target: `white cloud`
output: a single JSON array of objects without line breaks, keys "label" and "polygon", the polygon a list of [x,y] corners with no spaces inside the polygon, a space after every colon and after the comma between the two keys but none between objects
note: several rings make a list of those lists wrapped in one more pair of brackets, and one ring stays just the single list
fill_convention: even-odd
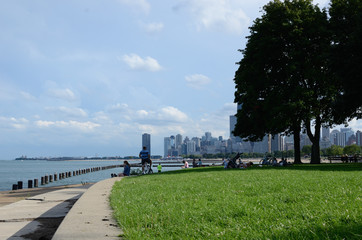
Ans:
[{"label": "white cloud", "polygon": [[46,107],[45,110],[49,112],[53,112],[54,113],[63,115],[67,117],[87,117],[87,114],[83,109],[79,108],[70,108],[63,106],[59,106],[61,107]]},{"label": "white cloud", "polygon": [[128,110],[128,105],[124,103],[120,104],[122,103],[118,103],[116,104],[111,106],[107,108],[108,111],[113,112],[123,112],[127,110]]},{"label": "white cloud", "polygon": [[187,76],[186,75],[185,79],[187,83],[188,86],[196,89],[200,89],[204,86],[210,83],[211,81],[207,76],[200,74],[195,74]]},{"label": "white cloud", "polygon": [[48,92],[49,95],[56,98],[68,101],[72,101],[76,100],[76,96],[75,95],[71,90],[67,88],[68,89],[49,89]]},{"label": "white cloud", "polygon": [[232,33],[237,34],[242,34],[246,30],[250,23],[250,19],[245,13],[242,8],[242,1],[236,0],[187,0],[184,4],[179,6],[180,8],[185,7],[189,10],[195,19],[196,19],[197,23],[196,23],[199,30],[204,29],[215,31],[220,31]]},{"label": "white cloud", "polygon": [[139,117],[143,118],[148,116],[150,114],[145,110],[138,110],[137,113],[138,117]]},{"label": "white cloud", "polygon": [[158,115],[160,119],[165,120],[170,120],[178,122],[186,122],[188,119],[187,115],[176,108],[171,106],[168,106],[161,109]]},{"label": "white cloud", "polygon": [[10,128],[21,129],[25,129],[27,126],[29,122],[26,118],[22,118],[8,117],[0,117],[0,124],[1,128],[7,129]]},{"label": "white cloud", "polygon": [[162,31],[164,27],[164,24],[161,22],[154,22],[150,23],[141,23],[141,26],[147,33],[152,34],[157,33]]},{"label": "white cloud", "polygon": [[139,11],[143,12],[147,14],[149,13],[151,7],[147,0],[119,0],[120,2],[121,3],[129,6],[135,10],[135,11]]},{"label": "white cloud", "polygon": [[150,110],[148,111],[144,110],[130,111],[130,113],[133,112],[130,121],[132,121],[145,125],[145,122],[147,122],[147,125],[156,126],[160,126],[165,127],[168,125],[172,125],[175,123],[185,123],[190,120],[189,119],[187,115],[178,109],[174,107],[170,106],[166,106],[156,110]]},{"label": "white cloud", "polygon": [[100,127],[100,124],[94,123],[89,121],[85,122],[73,121],[47,121],[39,120],[35,122],[35,125],[41,128],[46,128],[53,127],[67,129],[75,129],[87,132],[90,131],[94,130],[95,128]]},{"label": "white cloud", "polygon": [[136,54],[130,54],[128,55],[124,55],[122,58],[122,59],[131,69],[138,70],[144,70],[156,72],[154,71],[160,71],[162,68],[156,59],[155,59],[151,57],[147,57],[143,58],[139,56]]},{"label": "white cloud", "polygon": [[27,100],[34,101],[32,100],[36,100],[36,98],[34,96],[27,92],[21,91],[20,93],[23,98]]}]

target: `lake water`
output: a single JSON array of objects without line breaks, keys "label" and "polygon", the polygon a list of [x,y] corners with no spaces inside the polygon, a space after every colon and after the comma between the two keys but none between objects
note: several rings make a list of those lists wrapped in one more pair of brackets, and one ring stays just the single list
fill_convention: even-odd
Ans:
[{"label": "lake water", "polygon": [[[17,184],[18,180],[23,182],[23,188],[27,188],[28,184],[28,180],[38,179],[39,183],[39,187],[45,187],[75,184],[79,184],[83,182],[97,182],[111,177],[112,172],[117,174],[123,172],[123,168],[116,168],[92,172],[55,181],[45,185],[40,185],[42,176],[49,175],[56,173],[71,172],[82,169],[115,165],[119,165],[123,164],[123,160],[117,161],[107,161],[103,160],[95,161],[88,161],[84,160],[80,161],[55,161],[33,160],[0,160],[0,191],[12,190],[12,185]],[[181,168],[163,168],[162,171],[167,171]],[[132,163],[139,163],[141,160],[135,160],[128,162]],[[157,173],[157,168],[153,167],[153,171]],[[136,169],[133,166],[132,169]]]}]

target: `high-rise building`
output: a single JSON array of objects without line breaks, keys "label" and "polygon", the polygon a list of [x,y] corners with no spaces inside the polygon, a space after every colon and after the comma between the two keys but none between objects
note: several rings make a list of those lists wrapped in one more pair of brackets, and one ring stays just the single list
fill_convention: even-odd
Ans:
[{"label": "high-rise building", "polygon": [[176,141],[175,145],[177,145],[174,147],[179,148],[180,145],[181,147],[182,142],[183,138],[182,140],[182,135],[181,134],[177,134],[176,137]]},{"label": "high-rise building", "polygon": [[281,145],[280,140],[281,142],[280,135],[281,134],[275,134],[277,135],[273,135],[271,138],[271,152],[279,151],[281,150],[280,145]]},{"label": "high-rise building", "polygon": [[330,127],[322,127],[322,139],[326,139],[324,140],[329,139],[330,141]]},{"label": "high-rise building", "polygon": [[164,137],[164,157],[168,157],[169,156],[169,152],[171,149],[171,138],[169,137]]},{"label": "high-rise building", "polygon": [[353,128],[342,128],[340,129],[341,133],[345,133],[345,142],[347,145],[347,141],[348,143],[350,137],[353,135],[354,135],[354,133],[352,129]]},{"label": "high-rise building", "polygon": [[344,132],[338,132],[337,134],[336,132],[335,139],[336,143],[335,144],[339,146],[345,147],[346,145],[346,133]]},{"label": "high-rise building", "polygon": [[358,130],[356,133],[356,145],[361,146],[362,146],[362,132]]},{"label": "high-rise building", "polygon": [[145,132],[142,136],[142,147],[145,146],[147,150],[148,150],[150,155],[151,155],[151,135],[146,133]]},{"label": "high-rise building", "polygon": [[205,132],[205,135],[206,141],[211,141],[212,137],[212,136],[211,132]]}]

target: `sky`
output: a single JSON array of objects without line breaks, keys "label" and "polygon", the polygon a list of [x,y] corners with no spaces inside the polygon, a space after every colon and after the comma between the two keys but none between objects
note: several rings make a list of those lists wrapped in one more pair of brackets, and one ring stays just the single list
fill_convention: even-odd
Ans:
[{"label": "sky", "polygon": [[[92,156],[122,156],[137,155],[141,149],[143,132],[151,134],[152,154],[163,155],[163,137],[180,134],[184,137],[201,137],[206,132],[211,132],[213,137],[229,138],[229,116],[236,113],[234,98],[235,85],[233,79],[238,66],[234,63],[241,61],[242,56],[238,49],[244,49],[252,21],[261,15],[261,8],[268,0],[175,0],[171,1],[159,0],[74,0],[58,1],[36,0],[1,1],[0,17],[0,159],[12,159],[25,155],[29,157]],[[321,7],[327,6],[327,0],[313,1]],[[362,128],[357,120],[350,124],[355,130]]]}]

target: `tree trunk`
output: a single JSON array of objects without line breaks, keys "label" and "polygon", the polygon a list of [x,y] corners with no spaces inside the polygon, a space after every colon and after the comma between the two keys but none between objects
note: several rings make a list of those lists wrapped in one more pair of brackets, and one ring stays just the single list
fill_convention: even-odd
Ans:
[{"label": "tree trunk", "polygon": [[307,121],[306,123],[306,127],[308,136],[312,143],[311,162],[309,163],[314,164],[320,164],[320,147],[319,143],[320,137],[320,132],[321,124],[320,119],[318,116],[316,119],[315,130],[314,136],[311,131],[310,121]]},{"label": "tree trunk", "polygon": [[294,148],[294,164],[302,164],[301,160],[300,147],[300,134],[301,128],[299,124],[297,126],[296,124],[293,130]]}]

